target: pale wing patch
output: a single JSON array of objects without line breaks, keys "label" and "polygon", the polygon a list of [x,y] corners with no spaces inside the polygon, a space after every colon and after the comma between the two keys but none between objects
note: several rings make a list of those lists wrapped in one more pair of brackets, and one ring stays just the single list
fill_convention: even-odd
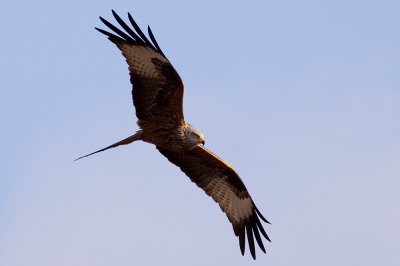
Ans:
[{"label": "pale wing patch", "polygon": [[248,197],[239,198],[234,192],[230,186],[224,178],[215,178],[210,181],[205,188],[206,193],[214,199],[219,204],[221,208],[228,216],[232,221],[239,222],[245,220],[252,215],[253,209],[253,204],[250,198]]},{"label": "pale wing patch", "polygon": [[[252,214],[253,210],[253,204],[250,198],[239,198],[231,191],[229,192],[233,195],[233,199],[232,210],[234,212],[233,217],[234,215],[236,221],[242,221],[249,218]],[[236,209],[236,214],[235,212]]]},{"label": "pale wing patch", "polygon": [[163,62],[167,63],[169,61],[159,53],[153,50],[152,48],[144,46],[134,46],[129,44],[123,43],[119,43],[118,46],[122,51],[124,56],[126,59],[131,71],[132,71],[146,77],[159,77],[159,71],[157,71],[155,64],[151,61],[156,58]]}]

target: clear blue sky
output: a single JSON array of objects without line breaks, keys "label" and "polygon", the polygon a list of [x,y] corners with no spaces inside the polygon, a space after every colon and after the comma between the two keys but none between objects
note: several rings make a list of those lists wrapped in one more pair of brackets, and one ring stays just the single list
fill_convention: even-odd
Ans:
[{"label": "clear blue sky", "polygon": [[[0,4],[1,135],[2,139],[0,178],[0,266],[118,265],[326,265],[400,265],[400,3],[396,1],[125,1],[38,1],[8,1]],[[243,258],[230,224],[217,205],[149,144],[136,143],[75,162],[74,158],[103,147],[131,134],[136,128],[127,67],[118,49],[93,28],[101,25],[98,15],[112,20],[111,9],[115,9],[123,18],[129,10],[143,28],[150,24],[163,50],[180,74],[186,85],[184,105],[186,118],[206,135],[208,147],[232,164],[242,177],[259,208],[272,224],[264,226],[272,240],[265,255],[259,251],[256,263],[247,252]]]}]

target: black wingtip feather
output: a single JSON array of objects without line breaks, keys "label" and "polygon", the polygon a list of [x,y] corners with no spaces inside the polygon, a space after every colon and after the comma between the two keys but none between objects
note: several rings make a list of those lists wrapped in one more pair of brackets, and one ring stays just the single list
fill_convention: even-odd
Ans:
[{"label": "black wingtip feather", "polygon": [[99,18],[108,28],[112,30],[115,34],[96,28],[95,29],[108,36],[111,41],[115,42],[119,42],[123,41],[135,44],[141,45],[145,45],[149,46],[160,53],[165,57],[165,56],[157,42],[149,26],[148,30],[150,39],[150,41],[146,36],[137,24],[129,12],[128,13],[128,18],[134,29],[130,28],[114,10],[111,10],[114,17],[119,24],[126,32],[126,33],[109,22],[101,16]]},{"label": "black wingtip feather", "polygon": [[243,256],[244,255],[245,249],[245,228],[243,227],[239,228],[238,229],[238,233],[240,249]]},{"label": "black wingtip feather", "polygon": [[129,27],[119,16],[113,9],[112,12],[112,13],[114,17],[117,21],[125,30],[134,40],[140,44],[144,44],[145,42]]},{"label": "black wingtip feather", "polygon": [[96,30],[109,37],[112,36],[114,35],[112,34],[111,33],[99,28],[95,27]]},{"label": "black wingtip feather", "polygon": [[253,201],[253,203],[254,207],[257,213],[261,219],[265,222],[269,224],[271,224],[261,213],[258,209],[254,203]]},{"label": "black wingtip feather", "polygon": [[148,27],[148,31],[150,38],[155,46],[158,50],[160,53],[164,55],[154,36],[150,27],[149,25]]},{"label": "black wingtip feather", "polygon": [[246,231],[248,239],[249,246],[250,252],[254,260],[256,259],[255,248],[253,234],[252,230],[252,226],[249,224],[247,224],[246,227]]},{"label": "black wingtip feather", "polygon": [[95,27],[96,30],[107,36],[108,36],[108,38],[111,42],[116,43],[120,42],[124,42],[125,40],[120,37],[113,34],[104,30],[100,29]]},{"label": "black wingtip feather", "polygon": [[135,40],[131,37],[122,31],[112,24],[106,20],[104,18],[100,17],[100,20],[110,29],[116,33],[121,37],[127,41],[131,42],[135,42]]},{"label": "black wingtip feather", "polygon": [[264,246],[260,235],[259,230],[255,221],[253,220],[252,226],[254,235],[259,246],[261,250],[265,253],[266,253],[265,247]]},{"label": "black wingtip feather", "polygon": [[137,33],[146,44],[150,45],[155,49],[156,49],[152,43],[150,42],[146,36],[142,31],[133,18],[129,12],[128,13],[128,18],[132,26],[133,26]]},{"label": "black wingtip feather", "polygon": [[259,229],[264,237],[270,242],[271,242],[271,241],[264,229],[258,217],[259,216],[255,216],[255,220]]}]

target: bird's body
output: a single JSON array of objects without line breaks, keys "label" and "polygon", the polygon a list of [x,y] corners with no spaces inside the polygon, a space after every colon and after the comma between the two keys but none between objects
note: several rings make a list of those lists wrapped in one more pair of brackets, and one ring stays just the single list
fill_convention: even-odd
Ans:
[{"label": "bird's body", "polygon": [[186,123],[179,127],[165,129],[161,128],[154,129],[143,129],[137,133],[141,135],[141,140],[156,145],[156,146],[167,150],[176,151],[186,151],[191,149],[200,144],[205,144],[205,139],[202,133],[193,127],[191,124]]},{"label": "bird's body", "polygon": [[114,17],[126,33],[116,27],[104,19],[100,17],[101,21],[115,33],[96,28],[100,32],[108,36],[110,40],[120,49],[128,64],[133,87],[132,92],[132,97],[138,119],[137,123],[140,129],[131,136],[105,148],[79,158],[77,160],[102,151],[139,140],[153,144],[169,161],[176,165],[198,186],[217,202],[232,224],[235,235],[239,237],[240,248],[243,255],[245,248],[245,235],[247,235],[250,251],[255,260],[254,236],[261,250],[265,251],[260,232],[268,241],[269,239],[259,219],[267,222],[255,205],[244,184],[231,165],[204,147],[205,140],[204,135],[193,126],[185,121],[182,107],[184,87],[180,77],[162,51],[149,28],[148,30],[151,41],[145,36],[128,12],[128,17],[133,29],[129,26],[113,11]]}]

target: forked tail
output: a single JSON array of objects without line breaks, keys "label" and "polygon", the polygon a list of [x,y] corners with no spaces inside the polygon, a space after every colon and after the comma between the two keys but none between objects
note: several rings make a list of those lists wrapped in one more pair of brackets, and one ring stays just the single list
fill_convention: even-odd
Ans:
[{"label": "forked tail", "polygon": [[94,154],[97,153],[122,145],[126,145],[138,140],[141,140],[141,131],[139,131],[134,134],[135,135],[129,136],[130,137],[124,139],[109,146],[99,150],[86,155],[80,157],[74,160],[76,161]]}]

